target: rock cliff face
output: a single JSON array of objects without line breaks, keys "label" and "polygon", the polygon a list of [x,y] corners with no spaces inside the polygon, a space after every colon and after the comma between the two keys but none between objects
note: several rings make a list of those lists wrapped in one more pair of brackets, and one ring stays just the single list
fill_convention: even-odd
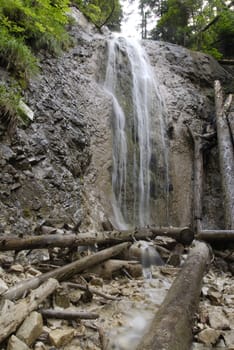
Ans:
[{"label": "rock cliff face", "polygon": [[[30,85],[23,99],[35,114],[34,120],[29,127],[17,127],[17,134],[10,140],[2,133],[0,141],[0,234],[32,234],[39,225],[46,224],[60,227],[65,224],[77,228],[80,224],[83,229],[100,229],[104,221],[112,218],[111,197],[112,135],[111,128],[112,106],[111,100],[102,87],[107,57],[106,35],[100,35],[75,9],[73,14],[77,21],[71,30],[74,40],[74,47],[58,58],[44,57],[41,62],[41,74]],[[184,123],[189,124],[195,131],[200,132],[214,124],[213,82],[215,78],[225,81],[231,76],[210,57],[167,43],[145,41],[143,44],[147,52],[163,93],[167,110],[167,131],[169,151],[169,225],[188,225],[192,222],[193,146]],[[205,162],[204,226],[214,228],[223,226],[222,199],[218,166],[217,150],[215,146],[207,151]]]}]

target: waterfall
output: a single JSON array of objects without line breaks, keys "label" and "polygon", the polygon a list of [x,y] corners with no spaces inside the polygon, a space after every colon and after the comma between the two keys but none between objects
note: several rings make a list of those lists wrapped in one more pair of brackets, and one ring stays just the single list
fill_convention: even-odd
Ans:
[{"label": "waterfall", "polygon": [[[160,144],[159,153],[165,153],[165,145],[162,110],[163,110],[163,105],[155,79],[145,52],[141,46],[136,40],[121,37],[115,37],[109,41],[108,48],[108,58],[104,86],[106,90],[111,96],[113,105],[113,118],[112,122],[113,138],[113,161],[112,176],[113,198],[113,207],[115,219],[115,225],[119,228],[126,228],[129,224],[135,226],[145,226],[151,222],[152,201],[151,194],[152,190],[156,191],[157,176],[154,162],[157,157],[157,164],[162,155],[155,157],[155,151],[152,151],[152,146],[156,143]],[[157,129],[156,132],[159,136],[160,141],[155,142],[152,127]],[[166,159],[163,155],[163,167],[165,169]]]}]

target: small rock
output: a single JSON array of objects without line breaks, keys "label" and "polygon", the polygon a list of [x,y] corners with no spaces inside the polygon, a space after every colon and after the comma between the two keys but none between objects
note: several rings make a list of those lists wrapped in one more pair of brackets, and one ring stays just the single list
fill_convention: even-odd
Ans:
[{"label": "small rock", "polygon": [[230,348],[234,348],[234,330],[230,330],[232,331],[227,331],[223,333],[223,337],[225,341],[226,346],[228,346]]},{"label": "small rock", "polygon": [[15,264],[11,266],[9,270],[11,272],[20,273],[24,272],[24,267],[22,265],[18,264]]},{"label": "small rock", "polygon": [[95,276],[92,276],[90,282],[91,285],[98,286],[103,286],[103,279]]},{"label": "small rock", "polygon": [[30,348],[22,341],[16,337],[17,336],[12,335],[8,342],[7,350],[30,350]]},{"label": "small rock", "polygon": [[57,329],[52,331],[51,331],[49,335],[49,338],[51,342],[54,346],[59,347],[65,345],[73,339],[74,335],[74,329]]},{"label": "small rock", "polygon": [[38,337],[42,332],[43,330],[43,321],[42,317],[40,313],[34,311],[25,319],[23,323],[18,330],[16,334],[18,338],[19,338],[25,342],[26,344],[31,345]]},{"label": "small rock", "polygon": [[209,312],[209,320],[210,326],[214,329],[219,329],[221,330],[230,329],[230,325],[228,320],[225,316],[222,310],[219,309],[221,308],[217,308]]},{"label": "small rock", "polygon": [[3,294],[7,289],[8,291],[8,287],[4,281],[0,278],[0,295]]},{"label": "small rock", "polygon": [[198,334],[198,340],[204,344],[207,345],[214,345],[218,340],[221,334],[221,332],[213,329],[211,328],[206,328]]},{"label": "small rock", "polygon": [[36,342],[35,347],[34,345],[34,350],[46,350],[46,347],[44,343],[42,342]]},{"label": "small rock", "polygon": [[54,297],[54,302],[56,308],[56,306],[66,309],[64,308],[68,308],[70,305],[70,300],[68,292],[66,290],[58,289],[55,294]]}]

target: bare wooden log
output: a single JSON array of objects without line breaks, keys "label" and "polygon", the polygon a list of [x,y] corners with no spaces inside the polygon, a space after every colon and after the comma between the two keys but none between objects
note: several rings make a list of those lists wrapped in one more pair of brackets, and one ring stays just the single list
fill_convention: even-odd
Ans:
[{"label": "bare wooden log", "polygon": [[89,290],[92,294],[95,294],[102,297],[106,299],[113,300],[117,300],[119,299],[113,296],[100,291],[95,288],[91,287],[87,284],[86,286],[76,283],[70,282],[66,282],[66,284],[69,288],[70,287],[78,289],[85,291]]},{"label": "bare wooden log", "polygon": [[16,250],[20,250],[44,248],[59,247],[67,247],[86,246],[98,244],[116,244],[122,242],[130,241],[136,239],[152,238],[158,235],[167,235],[174,238],[182,243],[190,244],[195,236],[189,228],[184,227],[180,228],[168,227],[154,227],[150,228],[135,229],[135,231],[122,231],[100,232],[94,234],[90,233],[81,233],[77,235],[73,234],[64,235],[60,234],[43,235],[35,236],[29,236],[22,238],[6,236],[0,238],[0,251]]},{"label": "bare wooden log", "polygon": [[223,241],[225,242],[230,241],[234,241],[234,230],[200,230],[196,236],[196,239],[203,240],[208,242]]},{"label": "bare wooden log", "polygon": [[96,319],[100,316],[98,314],[89,312],[80,312],[67,310],[63,310],[45,309],[40,309],[39,311],[44,317],[48,318],[61,319],[69,320],[88,319]]},{"label": "bare wooden log", "polygon": [[187,245],[191,244],[194,238],[194,232],[188,227],[184,227],[180,228],[176,227],[155,227],[151,226],[150,229],[155,236],[159,235],[164,236],[162,235],[168,236],[175,239],[176,240],[180,243]]},{"label": "bare wooden log", "polygon": [[224,196],[225,218],[225,228],[229,230],[234,228],[234,167],[234,153],[231,135],[227,120],[226,114],[231,104],[232,99],[232,95],[228,96],[225,102],[220,82],[217,79],[214,84],[215,94],[216,120],[217,128],[218,145],[219,153],[219,157],[220,167],[222,179],[222,184]]},{"label": "bare wooden log", "polygon": [[190,349],[193,337],[192,330],[194,315],[198,305],[202,282],[202,280],[206,267],[209,262],[209,250],[206,244],[202,242],[196,242],[195,247],[191,249],[190,253],[179,274],[174,281],[169,291],[162,304],[158,310],[149,328],[144,334],[142,340],[136,350],[150,350],[154,349],[161,350],[186,350]]},{"label": "bare wooden log", "polygon": [[121,252],[128,247],[128,243],[122,243],[110,248],[105,249],[94,254],[73,262],[64,266],[38,276],[28,280],[24,281],[13,287],[3,294],[2,297],[11,300],[20,298],[23,294],[27,292],[28,290],[37,288],[40,284],[50,278],[55,278],[60,281],[65,280],[74,275],[90,267],[108,259],[113,256],[117,255]]},{"label": "bare wooden log", "polygon": [[202,212],[202,208],[203,186],[203,148],[216,134],[215,132],[209,133],[200,134],[196,133],[187,125],[188,130],[193,140],[194,146],[194,171],[193,169],[194,174],[193,195],[193,212],[194,228],[195,232],[199,232],[201,230]]},{"label": "bare wooden log", "polygon": [[20,301],[16,304],[9,304],[6,311],[1,310],[0,323],[0,343],[16,330],[17,328],[32,311],[38,308],[39,304],[41,304],[59,285],[57,280],[50,278],[45,282],[37,289],[31,292],[28,297]]}]

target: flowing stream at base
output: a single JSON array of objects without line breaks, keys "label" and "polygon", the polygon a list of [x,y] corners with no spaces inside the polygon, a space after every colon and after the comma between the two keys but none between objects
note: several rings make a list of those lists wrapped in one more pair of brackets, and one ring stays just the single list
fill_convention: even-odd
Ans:
[{"label": "flowing stream at base", "polygon": [[113,163],[112,176],[114,224],[117,228],[122,229],[132,226],[138,226],[142,227],[150,224],[152,212],[151,203],[151,196],[152,188],[158,187],[155,180],[157,169],[153,163],[158,162],[152,147],[152,140],[155,136],[152,130],[153,125],[157,119],[156,125],[160,148],[161,158],[163,158],[164,168],[164,177],[162,186],[167,192],[168,184],[167,155],[164,135],[163,108],[163,102],[149,62],[145,52],[137,40],[115,36],[108,44],[108,57],[104,87],[111,96],[113,103],[113,118],[112,122],[113,138]]}]

